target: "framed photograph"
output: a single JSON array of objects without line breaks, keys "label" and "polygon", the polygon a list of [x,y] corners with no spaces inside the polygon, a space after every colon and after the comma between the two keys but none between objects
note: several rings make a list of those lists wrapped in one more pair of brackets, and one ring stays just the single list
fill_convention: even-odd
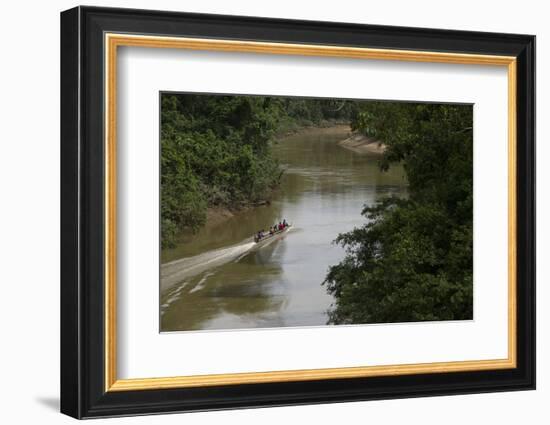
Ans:
[{"label": "framed photograph", "polygon": [[535,389],[535,74],[535,36],[87,7],[78,7],[61,13],[61,257],[61,412],[79,418]]}]

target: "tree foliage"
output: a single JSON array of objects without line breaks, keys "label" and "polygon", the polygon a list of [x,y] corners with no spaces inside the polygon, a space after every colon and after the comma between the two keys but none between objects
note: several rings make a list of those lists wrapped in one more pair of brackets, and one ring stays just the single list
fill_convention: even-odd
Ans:
[{"label": "tree foliage", "polygon": [[329,119],[347,119],[353,109],[348,102],[325,99],[307,99],[258,96],[230,96],[183,94],[163,94],[161,98],[161,229],[162,247],[173,246],[179,233],[186,229],[196,230],[205,223],[207,208],[217,206],[234,209],[269,198],[272,191],[279,183],[282,172],[277,161],[272,156],[270,142],[278,132],[306,125],[313,125]]},{"label": "tree foliage", "polygon": [[387,198],[374,207],[366,207],[362,212],[367,221],[363,226],[338,236],[336,242],[345,247],[347,255],[342,262],[330,268],[325,281],[328,292],[334,295],[336,301],[329,312],[329,322],[337,324],[471,319],[473,306],[472,264],[473,176],[472,107],[467,105],[448,105],[374,102],[362,105],[352,124],[353,128],[375,139],[383,141],[387,149],[380,163],[381,169],[386,170],[394,163],[403,163],[409,183],[409,195],[407,199]]}]

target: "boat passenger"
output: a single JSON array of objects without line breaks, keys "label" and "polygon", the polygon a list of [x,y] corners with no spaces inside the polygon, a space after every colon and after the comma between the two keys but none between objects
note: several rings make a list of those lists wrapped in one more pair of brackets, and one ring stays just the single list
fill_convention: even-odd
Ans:
[{"label": "boat passenger", "polygon": [[288,222],[287,224],[286,219],[284,219],[283,222],[283,226],[284,228],[288,227]]}]

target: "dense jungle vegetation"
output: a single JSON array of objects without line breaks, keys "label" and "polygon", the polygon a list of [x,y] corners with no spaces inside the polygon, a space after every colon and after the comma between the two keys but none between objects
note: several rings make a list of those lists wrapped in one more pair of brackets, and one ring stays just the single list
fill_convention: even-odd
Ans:
[{"label": "dense jungle vegetation", "polygon": [[340,324],[473,319],[473,261],[472,252],[473,218],[473,172],[472,107],[465,105],[446,105],[372,102],[361,106],[361,111],[354,117],[352,126],[366,135],[385,142],[387,149],[379,165],[385,170],[398,161],[403,164],[409,181],[409,195],[407,199],[387,198],[376,206],[364,209],[362,213],[367,221],[363,226],[338,236],[336,242],[346,248],[347,254],[342,262],[330,268],[325,282],[327,289],[336,299],[329,313],[329,323]]},{"label": "dense jungle vegetation", "polygon": [[204,224],[208,207],[220,207],[236,210],[261,201],[269,200],[272,191],[278,186],[282,172],[276,160],[272,157],[270,146],[276,136],[310,125],[326,125],[339,121],[349,122],[356,109],[355,103],[325,99],[307,99],[252,96],[229,96],[182,94],[161,94],[161,239],[163,248],[174,246],[180,233],[186,230],[195,230]]},{"label": "dense jungle vegetation", "polygon": [[473,220],[473,173],[472,106],[455,105],[286,98],[251,96],[228,96],[181,94],[163,94],[161,100],[161,210],[162,248],[173,246],[182,232],[195,230],[204,224],[208,208],[219,207],[236,210],[267,200],[279,185],[282,169],[271,153],[271,146],[278,136],[306,126],[322,126],[337,122],[351,122],[353,129],[385,144],[387,148],[380,161],[382,171],[398,163],[404,166],[409,184],[408,198],[389,197],[373,207],[364,208],[365,225],[337,236],[336,242],[347,250],[343,261],[330,267],[324,284],[335,300],[329,314],[329,323],[340,324],[472,319],[473,313],[473,259],[472,254]]}]

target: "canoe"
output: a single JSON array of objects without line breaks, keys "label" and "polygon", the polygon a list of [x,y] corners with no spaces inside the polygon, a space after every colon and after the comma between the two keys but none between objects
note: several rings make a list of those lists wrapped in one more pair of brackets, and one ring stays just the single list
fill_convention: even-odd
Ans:
[{"label": "canoe", "polygon": [[279,239],[287,233],[292,227],[291,223],[288,226],[281,230],[274,233],[274,234],[270,235],[268,234],[262,238],[258,241],[255,241],[255,245],[254,248],[259,248],[265,246],[274,241]]}]

